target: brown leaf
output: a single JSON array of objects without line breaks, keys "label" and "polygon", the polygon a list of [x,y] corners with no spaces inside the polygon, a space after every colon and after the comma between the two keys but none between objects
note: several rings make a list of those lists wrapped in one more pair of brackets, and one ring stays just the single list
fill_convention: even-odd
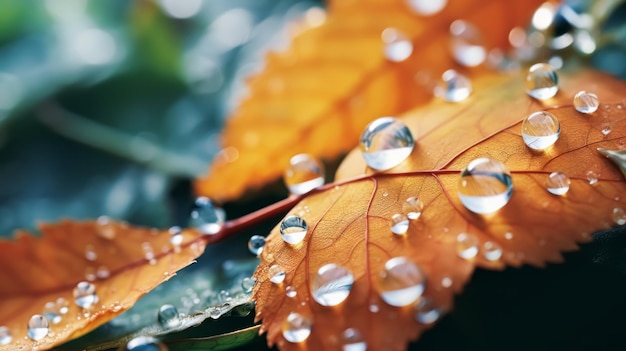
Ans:
[{"label": "brown leaf", "polygon": [[[451,1],[438,15],[422,16],[410,9],[407,0],[370,0],[348,1],[331,1],[326,20],[322,25],[304,29],[293,41],[289,51],[268,55],[265,71],[249,80],[250,97],[244,100],[228,121],[222,136],[224,148],[215,159],[208,176],[197,181],[195,185],[196,193],[220,200],[231,200],[243,194],[245,190],[258,187],[279,178],[292,155],[304,152],[323,158],[334,158],[351,149],[355,144],[364,126],[372,119],[384,115],[396,115],[431,99],[433,82],[446,70],[456,65],[450,54],[448,28],[455,19],[462,19],[476,26],[482,33],[486,49],[506,46],[510,29],[526,23],[532,12],[542,1],[505,1],[493,0]],[[381,34],[385,28],[397,28],[410,39],[414,47],[413,54],[403,62],[394,63],[386,59]]]},{"label": "brown leaf", "polygon": [[[18,233],[16,239],[11,241],[0,241],[0,279],[3,283],[0,287],[0,326],[7,326],[14,340],[9,344],[0,346],[0,350],[16,350],[47,349],[83,334],[108,321],[131,307],[139,298],[189,264],[204,251],[205,242],[196,231],[184,231],[182,244],[176,249],[172,248],[168,231],[134,227],[102,218],[96,222],[81,222],[65,221],[55,224],[41,224],[42,237],[38,238],[26,233]],[[44,313],[47,302],[56,303],[60,297],[69,303],[69,309],[58,324],[50,323],[50,333],[38,342],[27,337],[27,324],[32,315]],[[74,303],[73,290],[79,281],[90,281],[95,285],[98,301],[90,310],[83,310]]]},{"label": "brown leaf", "polygon": [[[425,107],[408,112],[404,119],[418,143],[407,161],[384,173],[372,173],[357,150],[348,155],[338,170],[338,186],[331,185],[303,200],[289,215],[300,215],[307,221],[309,229],[303,243],[297,247],[283,243],[276,227],[271,234],[255,276],[259,281],[254,291],[259,319],[263,319],[263,329],[267,331],[269,344],[277,343],[282,350],[340,350],[343,330],[354,327],[367,340],[368,350],[401,350],[430,326],[416,321],[415,306],[391,307],[380,298],[378,279],[386,260],[403,255],[418,264],[426,278],[425,296],[443,311],[451,308],[453,295],[461,290],[476,267],[494,269],[525,264],[543,266],[549,262],[562,262],[561,252],[577,249],[577,242],[590,241],[592,232],[615,225],[613,208],[626,209],[626,183],[617,166],[597,152],[597,148],[622,149],[626,140],[626,109],[622,92],[626,91],[625,83],[595,72],[584,72],[562,79],[557,97],[541,103],[526,96],[520,75],[487,75],[474,82],[475,92],[468,100],[457,104],[434,101]],[[472,159],[486,157],[501,161],[511,170],[514,189],[510,202],[496,213],[489,215],[477,215],[464,208],[457,194],[459,175]],[[318,269],[329,262],[340,265],[352,271],[355,281],[347,300],[335,307],[325,307],[313,301],[311,284]],[[521,138],[521,122],[530,112],[546,110],[557,116],[561,124],[561,136],[553,147],[543,152],[530,151]],[[402,205],[408,197],[418,197],[425,205],[421,217],[410,222],[406,235],[393,235],[390,229],[392,215],[403,212]],[[312,319],[311,335],[301,344],[287,342],[282,333],[284,322],[291,311]],[[573,95],[582,89],[597,93],[602,103],[600,109],[592,115],[579,114],[572,106]],[[571,188],[564,197],[550,194],[544,185],[549,174],[555,171],[563,172],[571,178]],[[476,237],[479,242],[477,256],[469,259],[460,258],[456,236],[464,232]],[[268,279],[268,270],[271,265],[281,265],[287,274],[283,284],[273,284]],[[502,257],[487,259],[489,245],[502,247]],[[287,286],[295,288],[298,294],[292,298],[284,296]],[[598,182],[592,185],[587,178],[590,170],[597,174]],[[608,124],[612,131],[606,136],[601,132]]]}]

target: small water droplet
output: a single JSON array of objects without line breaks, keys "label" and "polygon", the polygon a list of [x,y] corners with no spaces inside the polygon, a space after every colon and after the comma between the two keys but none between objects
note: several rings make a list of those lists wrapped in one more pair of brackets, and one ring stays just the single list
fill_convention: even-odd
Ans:
[{"label": "small water droplet", "polygon": [[469,67],[474,67],[479,65],[485,61],[487,54],[482,36],[479,30],[471,24],[462,20],[455,20],[450,26],[450,32],[451,36],[450,41],[450,46],[454,59],[461,65]]},{"label": "small water droplet", "polygon": [[376,304],[370,304],[369,309],[371,313],[375,313],[379,312],[380,309],[378,305]]},{"label": "small water droplet", "polygon": [[227,290],[221,290],[218,294],[218,299],[219,303],[223,304],[228,302],[232,300],[232,298]]},{"label": "small water droplet", "polygon": [[57,298],[56,303],[59,313],[63,315],[68,313],[69,311],[69,305],[70,307],[69,301],[62,297],[58,297],[60,298]]},{"label": "small water droplet", "polygon": [[297,313],[293,312],[288,316],[283,325],[282,333],[284,338],[288,341],[293,343],[297,343],[305,341],[309,336],[311,332],[312,322],[310,319],[303,316]]},{"label": "small water droplet", "polygon": [[403,214],[394,214],[392,217],[391,229],[392,233],[399,235],[402,235],[406,233],[408,229],[409,225],[409,220],[407,216]]},{"label": "small water droplet", "polygon": [[617,225],[625,225],[626,223],[626,212],[621,208],[614,208],[612,212],[613,219]]},{"label": "small water droplet", "polygon": [[49,323],[47,319],[43,315],[35,314],[29,320],[27,326],[27,333],[29,338],[33,340],[37,341],[41,340],[48,335],[49,329]]},{"label": "small water droplet", "polygon": [[297,296],[297,291],[294,287],[290,286],[287,286],[285,290],[286,297],[293,298]]},{"label": "small water droplet", "polygon": [[553,67],[546,63],[538,63],[532,66],[531,66],[527,74],[525,82],[526,92],[532,97],[541,100],[548,99],[554,97],[558,91],[558,77],[556,72]]},{"label": "small water droplet", "polygon": [[529,148],[536,150],[543,150],[553,145],[558,140],[560,133],[560,123],[556,116],[551,113],[543,111],[539,111],[533,113],[526,117],[522,124],[522,136],[525,143]]},{"label": "small water droplet", "polygon": [[296,245],[301,243],[304,239],[308,230],[308,226],[305,220],[300,217],[296,216],[288,216],[282,221],[279,229],[282,239],[287,243],[292,245]]},{"label": "small water droplet", "polygon": [[96,271],[96,277],[99,279],[105,279],[109,277],[110,276],[110,272],[108,268],[105,266],[99,266]]},{"label": "small water droplet", "polygon": [[422,297],[416,306],[415,309],[416,314],[415,317],[418,322],[424,324],[431,324],[437,321],[441,317],[443,310],[435,304],[433,300],[427,297]]},{"label": "small water droplet", "polygon": [[586,175],[587,179],[590,185],[594,185],[598,183],[598,174],[591,170],[586,173]]},{"label": "small water droplet", "polygon": [[112,223],[111,222],[110,218],[106,216],[100,216],[97,220],[98,228],[97,226],[97,231],[99,236],[106,239],[111,240],[115,238],[115,230]]},{"label": "small water droplet", "polygon": [[210,309],[208,315],[209,313],[209,317],[213,319],[217,319],[221,317],[222,315],[222,313],[220,309],[216,307],[214,307]]},{"label": "small water droplet", "polygon": [[441,283],[442,287],[447,288],[451,287],[453,282],[451,278],[446,276],[442,278]]},{"label": "small water droplet", "polygon": [[313,279],[311,288],[315,301],[324,306],[336,306],[345,300],[350,293],[354,280],[353,274],[345,267],[333,263],[322,266],[318,271]]},{"label": "small water droplet", "polygon": [[473,259],[478,253],[479,242],[478,238],[474,235],[467,233],[461,233],[456,237],[457,247],[457,253],[461,258],[466,259]]},{"label": "small water droplet", "polygon": [[502,163],[496,160],[487,158],[481,158],[471,161],[467,168],[462,171],[458,186],[458,193],[461,201],[466,208],[473,212],[481,214],[493,213],[507,204],[511,197],[513,189],[513,185],[510,172]]},{"label": "small water droplet", "polygon": [[411,220],[416,220],[421,216],[424,206],[423,202],[419,198],[415,197],[409,197],[403,204],[402,209],[403,213]]},{"label": "small water droplet", "polygon": [[415,144],[412,134],[408,127],[401,121],[393,117],[381,117],[368,124],[360,139],[360,146],[363,158],[369,167],[381,171],[387,170],[396,166],[403,162],[411,153]]},{"label": "small water droplet", "polygon": [[460,102],[468,98],[472,91],[471,81],[468,78],[454,70],[451,69],[446,71],[442,74],[441,82],[434,88],[434,95],[449,102]]},{"label": "small water droplet", "polygon": [[94,261],[98,258],[97,254],[94,249],[93,245],[86,245],[85,250],[85,258],[90,261]]},{"label": "small water droplet", "polygon": [[195,202],[190,217],[190,226],[191,226],[197,229],[202,233],[208,235],[212,235],[218,233],[222,228],[226,217],[224,210],[216,206],[208,197],[198,197]]},{"label": "small water droplet", "polygon": [[547,191],[555,195],[563,195],[567,193],[570,187],[571,183],[570,178],[563,173],[559,172],[553,172],[549,175],[545,184]]},{"label": "small water droplet", "polygon": [[384,197],[386,197],[390,194],[384,189],[381,190],[383,198]]},{"label": "small water droplet", "polygon": [[128,351],[167,351],[168,349],[166,345],[157,339],[153,337],[149,336],[139,336],[130,340],[127,344],[125,350]]},{"label": "small water droplet", "polygon": [[43,316],[51,323],[53,324],[57,324],[61,322],[62,320],[62,316],[60,311],[59,310],[59,306],[54,302],[47,302],[44,306]]},{"label": "small water droplet", "polygon": [[256,282],[256,279],[248,277],[246,277],[242,279],[241,285],[244,292],[248,293],[252,292],[253,289]]},{"label": "small water droplet", "polygon": [[422,294],[424,290],[425,278],[419,266],[405,257],[396,257],[387,261],[384,268],[379,277],[379,291],[383,300],[388,304],[394,306],[405,306],[415,302]]},{"label": "small water droplet", "polygon": [[255,235],[251,236],[248,242],[248,248],[251,253],[256,256],[260,255],[265,247],[266,241],[265,237],[264,237],[260,235]]},{"label": "small water droplet", "polygon": [[178,327],[181,323],[178,311],[175,306],[169,304],[165,304],[160,307],[158,313],[158,321],[161,326],[165,329],[172,329]]},{"label": "small water droplet", "polygon": [[394,28],[387,28],[382,31],[381,38],[384,44],[384,52],[385,56],[389,61],[396,62],[402,62],[409,58],[413,52],[413,45],[406,35],[400,31]]},{"label": "small water droplet", "polygon": [[351,328],[347,328],[342,334],[342,351],[364,351],[368,348],[365,339],[357,329]]},{"label": "small water droplet", "polygon": [[144,253],[144,257],[147,261],[151,261],[155,259],[154,251],[153,250],[152,245],[148,242],[143,242],[141,245],[142,249]]},{"label": "small water droplet", "polygon": [[610,125],[607,124],[602,127],[601,132],[604,136],[606,136],[610,134],[612,130]]},{"label": "small water droplet", "polygon": [[421,15],[428,16],[433,15],[441,11],[447,4],[447,0],[407,0],[407,4],[412,10]]},{"label": "small water droplet", "polygon": [[504,235],[505,239],[510,240],[514,239],[513,238],[513,233],[509,232],[506,232]]},{"label": "small water droplet", "polygon": [[81,308],[86,309],[90,309],[93,305],[97,303],[99,299],[96,293],[96,289],[95,285],[87,282],[79,282],[73,291],[73,295],[75,299],[75,304]]},{"label": "small water droplet", "polygon": [[180,251],[180,246],[183,242],[184,239],[181,228],[177,226],[171,226],[168,231],[170,235],[169,243],[173,246],[175,251]]},{"label": "small water droplet", "polygon": [[594,113],[599,107],[599,100],[596,94],[588,92],[583,90],[578,92],[574,97],[573,102],[574,106],[577,111],[582,113],[589,114]]},{"label": "small water droplet", "polygon": [[272,265],[268,270],[268,277],[272,283],[277,284],[279,284],[283,282],[285,278],[286,274],[284,270],[281,266],[277,265]]},{"label": "small water droplet", "polygon": [[496,261],[500,259],[502,255],[503,251],[501,246],[497,243],[490,241],[488,241],[483,244],[482,248],[482,252],[485,259],[489,261]]},{"label": "small water droplet", "polygon": [[6,345],[12,342],[12,335],[8,327],[4,326],[0,326],[0,345]]},{"label": "small water droplet", "polygon": [[306,193],[324,184],[324,167],[314,157],[308,154],[298,154],[290,158],[290,163],[284,174],[284,182],[291,193],[297,195]]}]

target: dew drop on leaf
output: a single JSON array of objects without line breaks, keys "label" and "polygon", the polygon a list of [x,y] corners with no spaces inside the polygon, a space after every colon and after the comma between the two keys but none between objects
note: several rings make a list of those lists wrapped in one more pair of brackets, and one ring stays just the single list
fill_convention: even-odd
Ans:
[{"label": "dew drop on leaf", "polygon": [[314,300],[324,306],[336,306],[345,300],[350,293],[354,280],[353,274],[345,267],[331,263],[323,266],[319,269],[313,279],[311,288]]},{"label": "dew drop on leaf", "polygon": [[180,246],[183,242],[183,236],[181,228],[177,226],[171,226],[168,231],[170,235],[169,241],[172,246],[173,246],[175,251],[180,251]]},{"label": "dew drop on leaf", "polygon": [[284,181],[289,191],[293,194],[300,195],[308,192],[324,184],[324,169],[320,162],[318,161],[312,156],[308,154],[298,154],[292,157],[291,157],[289,165],[284,174]]},{"label": "dew drop on leaf", "polygon": [[367,348],[367,344],[365,340],[361,334],[357,329],[353,328],[347,328],[342,334],[342,351],[365,351]]},{"label": "dew drop on leaf", "polygon": [[587,179],[590,185],[594,185],[598,183],[598,174],[591,170],[586,173],[586,175]]},{"label": "dew drop on leaf", "polygon": [[95,285],[87,282],[79,282],[73,291],[73,295],[75,299],[75,304],[83,309],[89,309],[93,307],[93,305],[97,303],[99,299],[96,293],[96,289]]},{"label": "dew drop on leaf", "polygon": [[169,304],[165,304],[160,307],[158,313],[157,318],[160,325],[165,329],[170,329],[178,327],[181,323],[178,311],[175,306]]},{"label": "dew drop on leaf", "polygon": [[12,335],[8,327],[4,326],[0,326],[0,345],[6,345],[12,342]]},{"label": "dew drop on leaf", "polygon": [[268,270],[268,277],[271,282],[275,284],[279,284],[283,282],[285,278],[286,274],[284,270],[281,266],[277,265],[272,265]]},{"label": "dew drop on leaf", "polygon": [[395,214],[392,216],[391,223],[391,232],[397,235],[402,235],[406,233],[408,229],[409,225],[409,220],[407,216],[403,214]]},{"label": "dew drop on leaf", "polygon": [[602,127],[601,132],[604,136],[606,136],[610,134],[612,130],[610,125],[607,124]]},{"label": "dew drop on leaf", "polygon": [[423,202],[419,198],[415,197],[409,197],[403,204],[402,209],[403,213],[407,216],[408,219],[412,220],[416,220],[421,216],[424,206]]},{"label": "dew drop on leaf", "polygon": [[37,341],[42,339],[48,335],[50,329],[48,320],[44,316],[39,314],[34,314],[29,320],[27,326],[27,333],[29,338],[33,340]]},{"label": "dew drop on leaf", "polygon": [[487,158],[481,158],[471,161],[467,168],[461,172],[461,176],[458,185],[458,193],[461,201],[466,208],[471,211],[476,213],[483,214],[493,213],[507,204],[511,197],[513,189],[513,185],[510,172],[502,163],[496,160]]},{"label": "dew drop on leaf", "polygon": [[428,16],[433,15],[441,11],[447,5],[447,0],[407,0],[407,3],[412,10],[417,13],[421,15]]},{"label": "dew drop on leaf", "polygon": [[484,258],[489,261],[496,261],[500,259],[502,255],[503,251],[501,246],[498,243],[490,241],[487,241],[483,244],[482,249],[482,253]]},{"label": "dew drop on leaf", "polygon": [[405,160],[411,153],[415,144],[412,133],[404,123],[393,117],[381,117],[368,124],[360,139],[360,148],[364,159],[367,165],[373,169],[383,171],[395,167]]},{"label": "dew drop on leaf", "polygon": [[450,277],[446,276],[444,276],[441,281],[441,283],[442,287],[447,288],[451,287],[453,283],[452,279]]},{"label": "dew drop on leaf", "polygon": [[577,111],[582,113],[589,114],[594,113],[599,107],[599,100],[596,94],[585,91],[579,91],[574,97],[573,102],[574,106]]},{"label": "dew drop on leaf", "polygon": [[548,177],[546,183],[546,187],[547,191],[555,195],[562,195],[566,194],[569,190],[571,183],[571,181],[569,177],[563,173],[559,172],[552,172]]},{"label": "dew drop on leaf", "polygon": [[478,253],[479,244],[479,240],[475,235],[468,233],[463,232],[458,235],[456,239],[457,254],[464,259],[472,259],[476,257]]},{"label": "dew drop on leaf", "polygon": [[536,150],[543,150],[553,145],[558,140],[560,133],[560,123],[556,116],[551,113],[543,111],[539,111],[531,114],[525,118],[522,124],[522,136],[525,144],[530,148]]},{"label": "dew drop on leaf", "polygon": [[94,249],[93,245],[90,245],[90,244],[85,247],[85,258],[89,261],[94,261],[98,258],[97,254]]},{"label": "dew drop on leaf", "polygon": [[285,295],[290,298],[293,298],[297,296],[297,291],[294,287],[290,286],[287,286],[285,290]]},{"label": "dew drop on leaf", "polygon": [[612,212],[612,217],[616,224],[621,225],[625,225],[626,223],[626,212],[621,208],[614,208]]},{"label": "dew drop on leaf", "polygon": [[427,297],[422,297],[415,307],[415,317],[418,322],[424,324],[430,324],[434,323],[439,320],[443,312],[441,308],[436,305],[433,300]]},{"label": "dew drop on leaf", "polygon": [[57,324],[61,322],[62,318],[62,316],[59,310],[59,306],[54,302],[47,302],[44,306],[43,316],[51,323],[53,324]]},{"label": "dew drop on leaf", "polygon": [[385,56],[389,61],[396,62],[402,62],[409,58],[413,52],[413,45],[406,35],[400,31],[394,28],[387,28],[382,31],[381,38],[384,44],[384,52]]},{"label": "dew drop on leaf", "polygon": [[312,322],[310,319],[303,316],[297,313],[293,312],[288,315],[288,316],[283,325],[282,333],[284,338],[288,341],[293,343],[297,343],[305,341],[309,336],[311,332]]},{"label": "dew drop on leaf", "polygon": [[302,242],[308,230],[308,226],[306,222],[303,218],[296,216],[288,216],[281,222],[279,230],[282,238],[285,242],[292,245],[296,245]]},{"label": "dew drop on leaf", "polygon": [[558,91],[558,77],[556,72],[551,65],[544,63],[538,63],[531,66],[526,76],[525,82],[526,92],[532,97],[541,100],[548,99],[554,97]]},{"label": "dew drop on leaf", "polygon": [[256,256],[260,255],[265,247],[266,241],[265,237],[264,237],[260,235],[255,235],[251,236],[248,242],[248,248],[251,253]]},{"label": "dew drop on leaf", "polygon": [[110,271],[107,267],[103,265],[98,267],[95,274],[98,279],[105,279],[109,277],[110,275]]},{"label": "dew drop on leaf", "polygon": [[207,197],[198,197],[195,202],[190,215],[189,225],[197,229],[202,233],[208,235],[212,235],[218,233],[221,229],[226,218],[224,210],[217,206]]},{"label": "dew drop on leaf", "polygon": [[455,20],[450,26],[450,46],[454,59],[460,64],[467,67],[474,67],[480,65],[485,61],[487,54],[481,33],[474,25],[462,20]]},{"label": "dew drop on leaf", "polygon": [[116,233],[114,228],[109,217],[105,216],[100,216],[97,220],[98,228],[97,226],[98,235],[103,238],[110,240],[114,239]]},{"label": "dew drop on leaf", "polygon": [[242,279],[241,285],[244,292],[248,293],[252,292],[253,289],[256,282],[256,279],[248,277],[246,277]]},{"label": "dew drop on leaf", "polygon": [[417,264],[404,257],[395,257],[385,262],[384,270],[380,273],[378,285],[381,298],[388,304],[394,306],[405,306],[414,303],[422,295],[425,285],[425,278],[421,270]]},{"label": "dew drop on leaf", "polygon": [[471,81],[465,76],[451,69],[444,72],[442,75],[440,83],[434,88],[434,95],[448,102],[460,102],[468,98],[472,91]]},{"label": "dew drop on leaf", "polygon": [[166,345],[157,339],[153,337],[147,336],[141,336],[131,339],[127,344],[125,350],[128,351],[169,351]]}]

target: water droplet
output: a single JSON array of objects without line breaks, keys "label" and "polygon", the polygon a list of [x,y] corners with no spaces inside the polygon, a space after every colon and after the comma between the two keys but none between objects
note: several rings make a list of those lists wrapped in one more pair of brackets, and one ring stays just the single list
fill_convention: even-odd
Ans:
[{"label": "water droplet", "polygon": [[305,220],[300,217],[296,216],[288,216],[282,221],[279,229],[282,239],[287,243],[292,245],[296,245],[302,242],[308,230],[308,226]]},{"label": "water droplet", "polygon": [[415,197],[410,197],[403,203],[402,210],[407,218],[411,220],[416,220],[421,216],[424,206],[423,202],[419,198]]},{"label": "water droplet", "polygon": [[368,124],[360,139],[360,146],[363,158],[369,167],[381,171],[387,170],[398,165],[406,159],[411,153],[414,147],[415,143],[411,132],[403,122],[393,117],[381,117]]},{"label": "water droplet", "polygon": [[446,276],[442,278],[441,283],[442,287],[447,288],[451,287],[453,282],[451,278]]},{"label": "water droplet", "polygon": [[392,217],[391,230],[394,234],[401,235],[405,234],[407,232],[409,225],[409,220],[407,216],[403,214],[394,214]]},{"label": "water droplet", "polygon": [[98,258],[97,254],[94,250],[94,249],[93,245],[87,245],[85,248],[85,258],[90,261],[94,261]]},{"label": "water droplet", "polygon": [[108,239],[110,240],[115,238],[115,230],[112,223],[111,222],[110,218],[106,216],[100,216],[97,220],[98,227],[97,228],[98,235],[103,238]]},{"label": "water droplet", "polygon": [[506,232],[504,235],[505,239],[508,240],[512,240],[513,238],[513,233],[509,232]]},{"label": "water droplet", "polygon": [[485,214],[495,212],[507,204],[511,197],[513,189],[513,185],[510,172],[502,163],[496,160],[487,158],[481,158],[471,161],[467,168],[462,171],[458,187],[458,193],[461,201],[466,208],[474,213]]},{"label": "water droplet", "polygon": [[232,297],[230,297],[230,293],[226,290],[221,290],[218,294],[218,301],[222,304],[223,304],[232,300]]},{"label": "water droplet", "polygon": [[309,154],[298,154],[290,158],[290,163],[284,174],[284,182],[291,193],[297,195],[306,193],[324,184],[324,169],[320,162],[319,162]]},{"label": "water droplet", "polygon": [[415,314],[416,319],[419,323],[426,324],[431,324],[437,321],[441,317],[442,313],[442,309],[437,306],[432,299],[426,297],[422,297],[418,303],[415,308],[416,316]]},{"label": "water droplet", "polygon": [[12,342],[12,335],[9,329],[5,326],[0,326],[0,345],[6,345]]},{"label": "water droplet", "polygon": [[396,257],[387,261],[384,268],[379,277],[379,291],[383,300],[388,304],[394,306],[405,306],[415,302],[422,294],[424,290],[425,278],[419,266],[405,257]]},{"label": "water droplet", "polygon": [[594,185],[598,183],[598,174],[591,170],[586,173],[586,175],[587,179],[590,185]]},{"label": "water droplet", "polygon": [[609,135],[610,134],[612,130],[609,124],[606,125],[605,124],[601,130],[601,133],[605,136]]},{"label": "water droplet", "polygon": [[322,266],[318,271],[313,279],[311,288],[315,301],[324,306],[336,306],[345,300],[350,293],[354,280],[353,274],[345,267],[333,263]]},{"label": "water droplet", "polygon": [[285,293],[287,297],[293,298],[297,296],[297,291],[294,287],[290,286],[287,286],[285,290]]},{"label": "water droplet", "polygon": [[342,351],[365,351],[367,348],[367,344],[365,340],[361,334],[357,329],[351,328],[347,328],[342,334]]},{"label": "water droplet", "polygon": [[484,62],[487,56],[487,54],[481,33],[476,27],[465,21],[461,20],[455,20],[450,26],[450,32],[451,36],[450,41],[450,46],[454,59],[460,64],[469,67],[477,66]]},{"label": "water droplet", "polygon": [[86,309],[90,309],[93,305],[97,303],[99,299],[96,293],[96,289],[95,285],[87,282],[79,282],[73,291],[73,295],[75,299],[75,304],[81,308]]},{"label": "water droplet", "polygon": [[27,325],[27,329],[28,337],[33,340],[37,341],[42,339],[48,335],[49,329],[49,323],[47,319],[43,315],[35,314],[29,320]]},{"label": "water droplet", "polygon": [[174,247],[175,251],[179,251],[180,250],[180,246],[183,242],[184,239],[181,228],[177,226],[171,226],[168,231],[170,235],[170,239],[169,240],[170,244]]},{"label": "water droplet", "polygon": [[555,195],[563,195],[567,193],[570,187],[571,182],[569,177],[563,173],[559,172],[552,172],[548,177],[546,183],[546,187],[547,191]]},{"label": "water droplet", "polygon": [[165,329],[172,329],[178,327],[181,323],[178,311],[175,306],[169,304],[165,304],[160,307],[158,313],[158,321],[161,326]]},{"label": "water droplet", "polygon": [[265,246],[266,242],[265,237],[264,237],[260,235],[254,235],[252,236],[251,236],[248,242],[248,248],[249,250],[252,254],[257,256],[261,254]]},{"label": "water droplet", "polygon": [[144,258],[152,264],[152,265],[156,263],[154,252],[152,246],[149,242],[144,242],[141,244],[144,254]]},{"label": "water droplet", "polygon": [[434,89],[434,95],[449,102],[460,102],[468,98],[472,91],[471,81],[466,77],[453,69],[443,72],[441,81]]},{"label": "water droplet", "polygon": [[253,289],[256,282],[256,279],[248,277],[246,277],[242,279],[241,286],[243,290],[245,293],[249,293],[252,292]]},{"label": "water droplet", "polygon": [[488,241],[483,244],[482,251],[484,258],[489,261],[496,261],[500,259],[502,255],[503,251],[501,246],[497,243],[490,241]]},{"label": "water droplet", "polygon": [[272,265],[268,270],[268,277],[272,283],[277,284],[279,284],[283,282],[285,278],[286,274],[284,270],[281,266],[277,265]]},{"label": "water droplet", "polygon": [[59,306],[54,302],[47,302],[44,306],[44,310],[43,315],[49,322],[53,324],[57,324],[61,322],[62,318],[61,312],[59,310]]},{"label": "water droplet", "polygon": [[224,210],[216,206],[208,197],[198,197],[195,202],[190,217],[190,226],[191,226],[197,229],[202,233],[208,235],[212,235],[218,233],[221,229],[225,220],[225,214]]},{"label": "water droplet", "polygon": [[370,304],[369,309],[371,313],[375,313],[379,312],[379,308],[380,309],[378,305],[374,304]]},{"label": "water droplet", "polygon": [[478,238],[474,235],[467,233],[460,233],[457,237],[456,241],[457,243],[457,253],[461,258],[466,259],[473,259],[478,253],[479,242]]},{"label": "water droplet", "polygon": [[168,349],[166,345],[157,339],[153,337],[147,336],[140,336],[132,339],[127,343],[125,351],[167,351]]},{"label": "water droplet", "polygon": [[556,116],[551,113],[543,111],[531,113],[523,122],[522,125],[522,136],[526,145],[532,149],[537,150],[542,150],[547,148],[554,144],[558,140],[560,133],[560,124]]},{"label": "water droplet", "polygon": [[310,319],[303,316],[297,313],[293,312],[288,316],[283,325],[282,333],[284,338],[288,341],[293,343],[297,343],[305,341],[309,336],[311,332],[312,321]]},{"label": "water droplet", "polygon": [[626,223],[626,212],[621,208],[614,208],[612,212],[613,216],[613,220],[614,220],[616,224],[621,225],[625,225]]},{"label": "water droplet", "polygon": [[410,8],[417,13],[422,15],[427,16],[433,15],[441,11],[447,4],[447,0],[406,0]]},{"label": "water droplet", "polygon": [[552,98],[558,91],[558,77],[556,72],[550,64],[542,63],[538,63],[532,66],[531,66],[525,80],[525,85],[527,93],[532,97],[541,100]]},{"label": "water droplet", "polygon": [[590,114],[596,111],[599,107],[599,102],[598,98],[596,94],[585,91],[579,91],[574,97],[573,102],[575,109],[579,112],[587,114]]},{"label": "water droplet", "polygon": [[59,313],[63,315],[68,313],[69,311],[69,300],[68,302],[65,298],[59,297],[56,301],[56,303]]},{"label": "water droplet", "polygon": [[109,277],[110,276],[110,272],[108,268],[105,266],[99,266],[96,271],[96,277],[99,279],[105,279]]},{"label": "water droplet", "polygon": [[413,45],[404,33],[394,28],[387,28],[382,31],[381,38],[384,44],[384,52],[385,56],[389,61],[398,62],[404,61],[410,57],[413,52]]}]

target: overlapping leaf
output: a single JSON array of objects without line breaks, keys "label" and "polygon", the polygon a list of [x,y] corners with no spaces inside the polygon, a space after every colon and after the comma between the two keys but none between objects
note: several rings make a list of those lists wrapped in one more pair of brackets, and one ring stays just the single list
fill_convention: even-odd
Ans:
[{"label": "overlapping leaf", "polygon": [[[15,241],[0,241],[0,279],[3,283],[0,287],[0,325],[8,328],[14,340],[6,345],[0,345],[0,350],[37,349],[46,349],[83,334],[108,321],[129,308],[142,296],[162,282],[172,277],[177,271],[193,262],[204,250],[205,242],[199,233],[190,230],[183,232],[183,241],[177,248],[171,245],[168,231],[135,227],[103,219],[96,222],[78,222],[66,221],[55,224],[41,225],[42,238],[38,238],[26,233],[18,233]],[[57,304],[60,297],[68,303],[69,308],[57,324],[50,323],[50,332],[42,339],[36,342],[27,337],[27,324],[32,315],[46,313],[46,303],[53,302],[52,307],[49,311],[58,313],[63,303]],[[79,281],[90,281],[95,285],[99,301],[89,309],[81,309],[74,302],[73,290]]]},{"label": "overlapping leaf", "polygon": [[[403,308],[389,306],[379,297],[378,277],[388,259],[399,256],[409,257],[421,267],[427,279],[424,295],[433,301],[438,309],[450,310],[454,293],[460,291],[476,267],[500,269],[507,265],[531,264],[537,266],[562,261],[561,252],[575,250],[578,243],[588,241],[594,231],[617,225],[614,216],[626,207],[626,181],[617,166],[597,152],[597,148],[622,149],[626,141],[626,107],[624,103],[626,84],[599,73],[583,72],[563,80],[557,97],[541,103],[526,96],[520,75],[484,76],[475,82],[475,94],[459,105],[435,101],[403,117],[418,142],[409,159],[388,172],[377,174],[368,169],[358,151],[350,153],[337,172],[338,186],[331,186],[303,200],[290,214],[301,215],[308,223],[309,230],[303,244],[295,247],[282,241],[277,228],[272,232],[255,276],[260,280],[254,292],[258,311],[270,343],[277,343],[282,350],[309,349],[341,350],[343,331],[350,327],[359,330],[371,350],[397,350],[405,348],[408,341],[416,339],[428,326],[417,322],[415,306]],[[506,206],[493,215],[477,215],[464,208],[457,195],[458,173],[477,157],[488,157],[501,161],[511,170],[514,187],[513,196]],[[311,283],[318,269],[329,262],[341,265],[353,272],[355,282],[346,301],[335,307],[321,306],[312,299]],[[521,122],[530,112],[548,110],[560,119],[562,135],[553,147],[543,152],[530,151],[521,138]],[[411,222],[406,236],[393,235],[390,229],[393,215],[403,212],[402,205],[408,197],[418,197],[426,204],[420,218]],[[313,320],[311,334],[302,344],[286,342],[282,333],[286,318],[293,311]],[[576,112],[571,103],[575,93],[583,89],[598,93],[602,102],[600,109],[591,116]],[[549,174],[555,171],[563,172],[571,178],[571,188],[565,196],[552,195],[546,189],[545,183]],[[479,239],[479,254],[470,260],[459,257],[457,238],[463,231]],[[282,285],[268,281],[268,270],[273,264],[285,268],[286,277]],[[496,259],[487,255],[495,247],[502,247],[502,256]],[[297,296],[290,298],[285,295],[286,286],[296,288]]]},{"label": "overlapping leaf", "polygon": [[[407,0],[377,0],[345,1],[330,2],[326,21],[322,24],[305,30],[295,37],[289,51],[269,55],[264,71],[249,81],[250,98],[245,99],[227,122],[223,135],[224,150],[215,158],[208,177],[196,181],[196,192],[219,200],[232,200],[251,188],[256,188],[280,177],[290,157],[296,153],[305,152],[324,158],[333,158],[353,148],[364,126],[373,118],[400,113],[427,101],[432,97],[432,86],[442,72],[455,66],[449,50],[449,26],[454,20],[463,19],[481,29],[486,49],[506,46],[510,28],[524,24],[541,1],[450,1],[442,11],[432,16],[420,15]],[[404,33],[413,45],[413,54],[403,62],[396,63],[386,60],[381,33],[387,28],[394,28]]]}]

